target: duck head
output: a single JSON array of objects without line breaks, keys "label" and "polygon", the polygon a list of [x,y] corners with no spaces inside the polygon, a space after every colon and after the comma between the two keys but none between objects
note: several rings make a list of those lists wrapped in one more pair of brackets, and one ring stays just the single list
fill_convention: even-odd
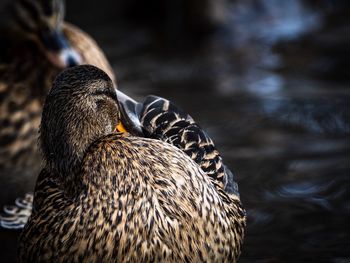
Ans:
[{"label": "duck head", "polygon": [[64,4],[64,0],[15,0],[12,7],[15,28],[31,39],[38,43],[40,49],[43,51],[51,63],[60,68],[64,68],[81,64],[82,60],[80,55],[70,46],[68,41],[62,31],[65,9]]},{"label": "duck head", "polygon": [[103,136],[115,131],[120,119],[120,112],[115,89],[111,80],[106,73],[94,66],[85,65],[68,68],[57,76],[50,91],[47,96],[43,109],[40,131],[40,142],[43,155],[47,165],[62,175],[75,174],[87,149],[94,141]]}]

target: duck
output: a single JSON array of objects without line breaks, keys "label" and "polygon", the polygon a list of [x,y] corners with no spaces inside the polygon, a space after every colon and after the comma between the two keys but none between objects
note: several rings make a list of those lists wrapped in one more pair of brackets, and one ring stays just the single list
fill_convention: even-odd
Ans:
[{"label": "duck", "polygon": [[[218,152],[209,145],[209,138],[189,116],[182,113],[167,100],[151,96],[143,103],[138,103],[116,91],[112,81],[104,71],[92,65],[82,65],[66,69],[57,76],[45,100],[40,128],[39,142],[45,164],[38,177],[34,192],[33,211],[20,236],[18,252],[20,262],[237,262],[242,246],[246,222],[246,216],[236,188],[225,181],[225,167]],[[212,158],[218,161],[217,166],[210,166]],[[169,115],[180,116],[178,120],[168,119]],[[180,141],[186,137],[190,140],[187,144]],[[183,126],[175,136],[178,126]]]},{"label": "duck", "polygon": [[[41,160],[37,145],[37,139],[43,102],[51,86],[52,82],[59,72],[68,67],[83,64],[91,64],[103,69],[114,82],[115,78],[111,67],[106,57],[95,41],[87,34],[75,26],[64,21],[65,6],[63,0],[15,0],[10,2],[2,15],[0,29],[0,122],[1,126],[0,133],[0,188],[7,189],[8,195],[2,198],[4,202],[9,202],[19,193],[24,193],[33,189],[35,176],[41,171]],[[5,209],[9,215],[23,212],[11,208]],[[27,197],[21,199],[16,203],[22,203]],[[27,210],[29,202],[24,202]]]}]

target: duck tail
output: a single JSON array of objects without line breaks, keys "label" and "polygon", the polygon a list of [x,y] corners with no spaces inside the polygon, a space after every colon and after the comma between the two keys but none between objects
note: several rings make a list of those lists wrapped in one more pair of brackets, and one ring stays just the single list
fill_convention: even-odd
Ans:
[{"label": "duck tail", "polygon": [[140,114],[140,118],[144,134],[147,137],[158,139],[165,141],[175,146],[183,151],[202,168],[203,171],[211,178],[214,183],[219,185],[228,193],[236,195],[239,197],[237,184],[234,175],[223,162],[221,155],[217,150],[212,140],[206,132],[194,121],[192,117],[180,109],[168,100],[155,96],[148,96],[145,100]]},{"label": "duck tail", "polygon": [[15,204],[13,205],[4,206],[3,211],[0,215],[0,225],[2,228],[9,229],[23,229],[28,220],[31,214],[33,201],[33,195],[32,193],[28,193],[22,198],[18,198],[15,200]]}]

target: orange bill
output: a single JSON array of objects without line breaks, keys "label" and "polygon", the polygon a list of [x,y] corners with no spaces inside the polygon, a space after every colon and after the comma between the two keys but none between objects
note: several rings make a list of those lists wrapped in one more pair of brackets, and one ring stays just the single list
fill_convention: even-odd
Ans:
[{"label": "orange bill", "polygon": [[127,132],[127,131],[124,126],[120,121],[116,126],[116,128],[115,128],[117,132],[119,132],[123,133]]}]

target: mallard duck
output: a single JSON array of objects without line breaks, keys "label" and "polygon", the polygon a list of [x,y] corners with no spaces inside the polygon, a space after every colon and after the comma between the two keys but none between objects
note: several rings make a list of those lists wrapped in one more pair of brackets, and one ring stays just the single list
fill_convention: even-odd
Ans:
[{"label": "mallard duck", "polygon": [[63,0],[17,0],[11,1],[8,11],[3,14],[1,19],[0,34],[0,119],[1,126],[0,133],[0,189],[6,188],[9,193],[7,200],[14,198],[11,193],[16,194],[27,191],[33,187],[33,177],[40,172],[40,156],[37,151],[37,136],[43,102],[55,76],[64,68],[79,64],[93,64],[103,69],[114,80],[111,68],[102,52],[93,39],[79,29],[63,21],[64,15]]},{"label": "mallard duck", "polygon": [[[40,143],[44,158],[45,165],[38,178],[34,195],[33,212],[21,235],[19,247],[19,262],[213,262],[236,262],[240,253],[245,227],[245,213],[236,191],[226,190],[225,173],[221,159],[215,149],[210,148],[211,141],[189,116],[181,113],[167,101],[153,96],[140,105],[125,97],[118,99],[113,83],[106,73],[93,66],[84,65],[67,69],[57,77],[45,101],[40,129]],[[147,131],[152,138],[163,134],[163,139],[145,138]],[[204,172],[205,167],[210,168],[211,157],[217,165]],[[167,119],[170,115],[179,116],[179,121]],[[184,152],[189,150],[193,145],[192,158]],[[185,128],[177,131],[180,136],[175,135],[178,126]],[[156,118],[162,111],[164,119]],[[138,126],[140,119],[136,116],[141,116],[142,127]],[[179,139],[179,144],[175,144],[175,137]],[[168,133],[166,126],[175,134]],[[180,140],[187,137],[188,143]]]}]

